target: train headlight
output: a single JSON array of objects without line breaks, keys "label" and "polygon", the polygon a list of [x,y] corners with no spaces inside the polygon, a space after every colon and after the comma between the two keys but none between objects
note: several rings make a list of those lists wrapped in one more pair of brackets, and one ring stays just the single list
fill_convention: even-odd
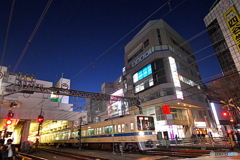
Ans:
[{"label": "train headlight", "polygon": [[144,132],[142,131],[141,131],[138,133],[140,134],[138,135],[143,137],[144,136]]}]

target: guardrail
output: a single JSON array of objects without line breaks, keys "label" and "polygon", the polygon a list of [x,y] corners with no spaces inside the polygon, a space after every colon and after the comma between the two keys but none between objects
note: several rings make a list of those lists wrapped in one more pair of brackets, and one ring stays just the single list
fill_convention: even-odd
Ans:
[{"label": "guardrail", "polygon": [[163,139],[159,139],[159,146],[167,146],[165,147],[174,146],[185,146],[200,147],[204,149],[204,148],[209,147],[229,148],[233,147],[232,145],[229,137],[195,137],[193,138],[186,138],[168,139],[170,140]]}]

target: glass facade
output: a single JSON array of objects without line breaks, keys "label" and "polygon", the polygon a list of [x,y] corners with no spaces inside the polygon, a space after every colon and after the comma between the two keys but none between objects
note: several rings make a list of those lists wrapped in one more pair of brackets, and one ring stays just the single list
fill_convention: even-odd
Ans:
[{"label": "glass facade", "polygon": [[223,72],[226,74],[227,73],[236,72],[237,70],[237,69],[234,62],[231,54],[228,47],[222,32],[221,30],[218,22],[216,18],[208,27],[209,33],[210,38],[213,44],[214,50],[215,48],[216,54]]}]

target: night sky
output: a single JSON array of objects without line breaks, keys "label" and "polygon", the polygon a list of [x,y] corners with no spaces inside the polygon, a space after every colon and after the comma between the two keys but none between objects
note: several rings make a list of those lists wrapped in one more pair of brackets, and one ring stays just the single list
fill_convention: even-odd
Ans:
[{"label": "night sky", "polygon": [[[203,33],[190,42],[194,51],[198,51],[210,44],[207,32],[203,32],[206,30],[203,19],[206,16],[215,0],[173,0],[170,2],[172,11],[170,12],[169,6],[164,4],[167,0],[53,0],[49,9],[16,71],[24,73],[33,74],[39,79],[56,83],[63,73],[65,78],[71,79],[71,89],[92,92],[100,92],[102,83],[105,82],[113,82],[121,75],[124,64],[124,47],[145,24],[150,20],[158,19],[162,18],[173,28],[187,40],[202,32]],[[10,72],[14,71],[14,68],[24,48],[48,1],[46,0],[16,0],[8,41],[6,53],[3,64],[8,67]],[[11,0],[0,0],[0,52],[2,56],[3,47],[11,6]],[[203,81],[208,81],[208,78],[221,73],[215,56],[201,61],[198,64]],[[196,54],[197,60],[214,53],[212,47],[201,51]],[[161,7],[163,7],[152,16],[151,14]],[[182,2],[182,4],[175,9],[173,8]],[[138,25],[140,26],[133,30]]]}]

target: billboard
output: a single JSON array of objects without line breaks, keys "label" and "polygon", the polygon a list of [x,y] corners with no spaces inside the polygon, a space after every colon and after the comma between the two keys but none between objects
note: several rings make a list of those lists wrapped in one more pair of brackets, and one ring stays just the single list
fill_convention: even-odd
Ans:
[{"label": "billboard", "polygon": [[231,7],[227,10],[228,11],[224,13],[224,18],[226,22],[230,32],[231,32],[231,35],[235,43],[238,50],[239,52],[240,50],[240,18],[237,12],[237,11],[233,5],[232,7]]}]

